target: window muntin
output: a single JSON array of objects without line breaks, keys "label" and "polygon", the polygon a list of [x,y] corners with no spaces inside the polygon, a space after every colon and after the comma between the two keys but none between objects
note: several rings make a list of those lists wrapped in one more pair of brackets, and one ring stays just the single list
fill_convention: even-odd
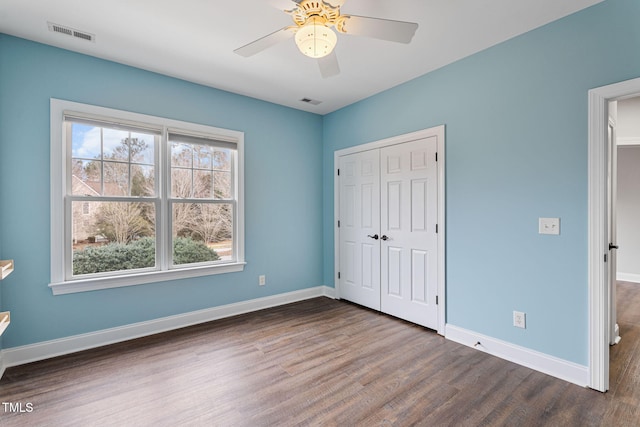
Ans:
[{"label": "window muntin", "polygon": [[[157,117],[52,99],[51,104],[52,149],[51,168],[52,189],[51,206],[51,286],[54,295],[238,271],[242,271],[244,264],[244,223],[242,167],[243,159],[243,133]],[[111,229],[111,236],[119,235],[127,244],[157,242],[153,259],[142,264],[127,265],[117,270],[105,267],[98,272],[72,272],[73,242],[79,239],[78,228],[85,228],[85,243],[100,243],[104,245],[115,238],[96,233],[95,214],[103,205],[145,217],[144,227],[119,227],[128,231],[116,233],[117,221],[102,221],[101,230]],[[191,195],[197,197],[173,199],[171,192],[171,162],[169,137],[172,133],[178,136],[179,141],[201,151],[188,169],[196,180],[191,182]],[[189,237],[201,241],[209,238],[209,247],[217,253],[217,259],[205,260],[181,257],[179,251],[184,245],[184,232],[174,232],[174,206],[179,199],[193,216],[192,221],[201,223],[198,231],[192,230]],[[148,139],[152,136],[152,143],[141,148],[139,141]],[[210,183],[196,192],[202,182]],[[74,130],[77,138],[72,142]]]}]

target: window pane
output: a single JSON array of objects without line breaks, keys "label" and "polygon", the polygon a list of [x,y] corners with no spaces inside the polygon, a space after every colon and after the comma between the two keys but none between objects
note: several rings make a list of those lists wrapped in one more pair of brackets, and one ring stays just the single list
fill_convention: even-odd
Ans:
[{"label": "window pane", "polygon": [[103,162],[104,174],[104,196],[129,196],[129,164],[127,163]]},{"label": "window pane", "polygon": [[101,145],[101,128],[93,126],[75,123],[72,123],[72,156],[75,157],[89,159],[100,159],[102,150]]},{"label": "window pane", "polygon": [[212,161],[212,157],[213,151],[212,147],[204,145],[193,145],[194,153],[194,168],[207,169],[211,169]]},{"label": "window pane", "polygon": [[171,173],[171,181],[172,197],[177,198],[190,198],[192,194],[192,170],[190,169],[172,168]]},{"label": "window pane", "polygon": [[214,169],[219,170],[230,171],[231,167],[231,150],[216,149],[214,153]]},{"label": "window pane", "polygon": [[193,155],[192,152],[192,148],[190,144],[178,143],[171,143],[171,165],[173,166],[192,167],[192,159]]},{"label": "window pane", "polygon": [[155,154],[154,150],[155,144],[155,135],[140,133],[131,133],[129,142],[131,153],[131,161],[135,163],[141,163],[149,165],[153,165],[155,162]]},{"label": "window pane", "polygon": [[231,172],[214,172],[214,194],[216,199],[231,199]]},{"label": "window pane", "polygon": [[153,166],[135,165],[131,165],[131,196],[155,196],[155,189],[154,185],[155,181],[155,169]]},{"label": "window pane", "polygon": [[73,253],[72,266],[74,275],[79,275],[155,267],[155,207],[153,203],[119,202],[74,201],[72,205],[72,235]]},{"label": "window pane", "polygon": [[101,171],[101,161],[85,160],[72,159],[72,195],[93,196],[97,196],[101,195],[102,188]]},{"label": "window pane", "polygon": [[233,260],[233,238],[232,234],[233,226],[232,222],[233,206],[229,204],[200,203],[196,204],[186,203],[173,203],[173,239],[174,243],[173,254],[173,264],[176,265],[223,260]]},{"label": "window pane", "polygon": [[213,190],[213,176],[211,171],[198,170],[194,170],[194,198],[212,198]]},{"label": "window pane", "polygon": [[103,159],[129,161],[129,132],[127,131],[103,128]]}]

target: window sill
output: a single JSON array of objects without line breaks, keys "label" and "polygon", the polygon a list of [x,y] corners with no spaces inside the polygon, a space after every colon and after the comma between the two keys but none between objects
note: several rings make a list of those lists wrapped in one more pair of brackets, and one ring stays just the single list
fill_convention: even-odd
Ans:
[{"label": "window sill", "polygon": [[114,288],[174,280],[243,271],[246,262],[238,262],[234,263],[220,265],[188,268],[177,270],[145,272],[127,275],[73,280],[48,284],[52,291],[53,295],[59,295]]}]

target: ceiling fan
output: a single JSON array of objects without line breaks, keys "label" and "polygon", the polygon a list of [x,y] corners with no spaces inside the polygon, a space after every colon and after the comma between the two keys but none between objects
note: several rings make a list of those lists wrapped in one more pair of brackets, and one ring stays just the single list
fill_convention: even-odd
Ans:
[{"label": "ceiling fan", "polygon": [[326,78],[339,74],[340,70],[334,48],[338,38],[332,28],[343,34],[364,36],[401,43],[410,43],[418,27],[417,23],[399,21],[352,15],[342,15],[339,10],[346,0],[270,0],[271,4],[282,10],[293,18],[294,24],[283,28],[234,50],[236,54],[246,57],[252,56],[280,42],[294,37],[296,44],[302,53],[310,57],[317,59],[322,77]]}]

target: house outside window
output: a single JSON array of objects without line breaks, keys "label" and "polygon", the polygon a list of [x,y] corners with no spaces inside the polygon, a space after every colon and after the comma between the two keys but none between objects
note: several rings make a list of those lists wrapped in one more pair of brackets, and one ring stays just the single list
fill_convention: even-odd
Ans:
[{"label": "house outside window", "polygon": [[51,99],[52,147],[52,289],[54,294],[74,292],[212,274],[241,271],[244,264],[244,237],[242,160],[243,156],[243,133],[146,115]]}]

